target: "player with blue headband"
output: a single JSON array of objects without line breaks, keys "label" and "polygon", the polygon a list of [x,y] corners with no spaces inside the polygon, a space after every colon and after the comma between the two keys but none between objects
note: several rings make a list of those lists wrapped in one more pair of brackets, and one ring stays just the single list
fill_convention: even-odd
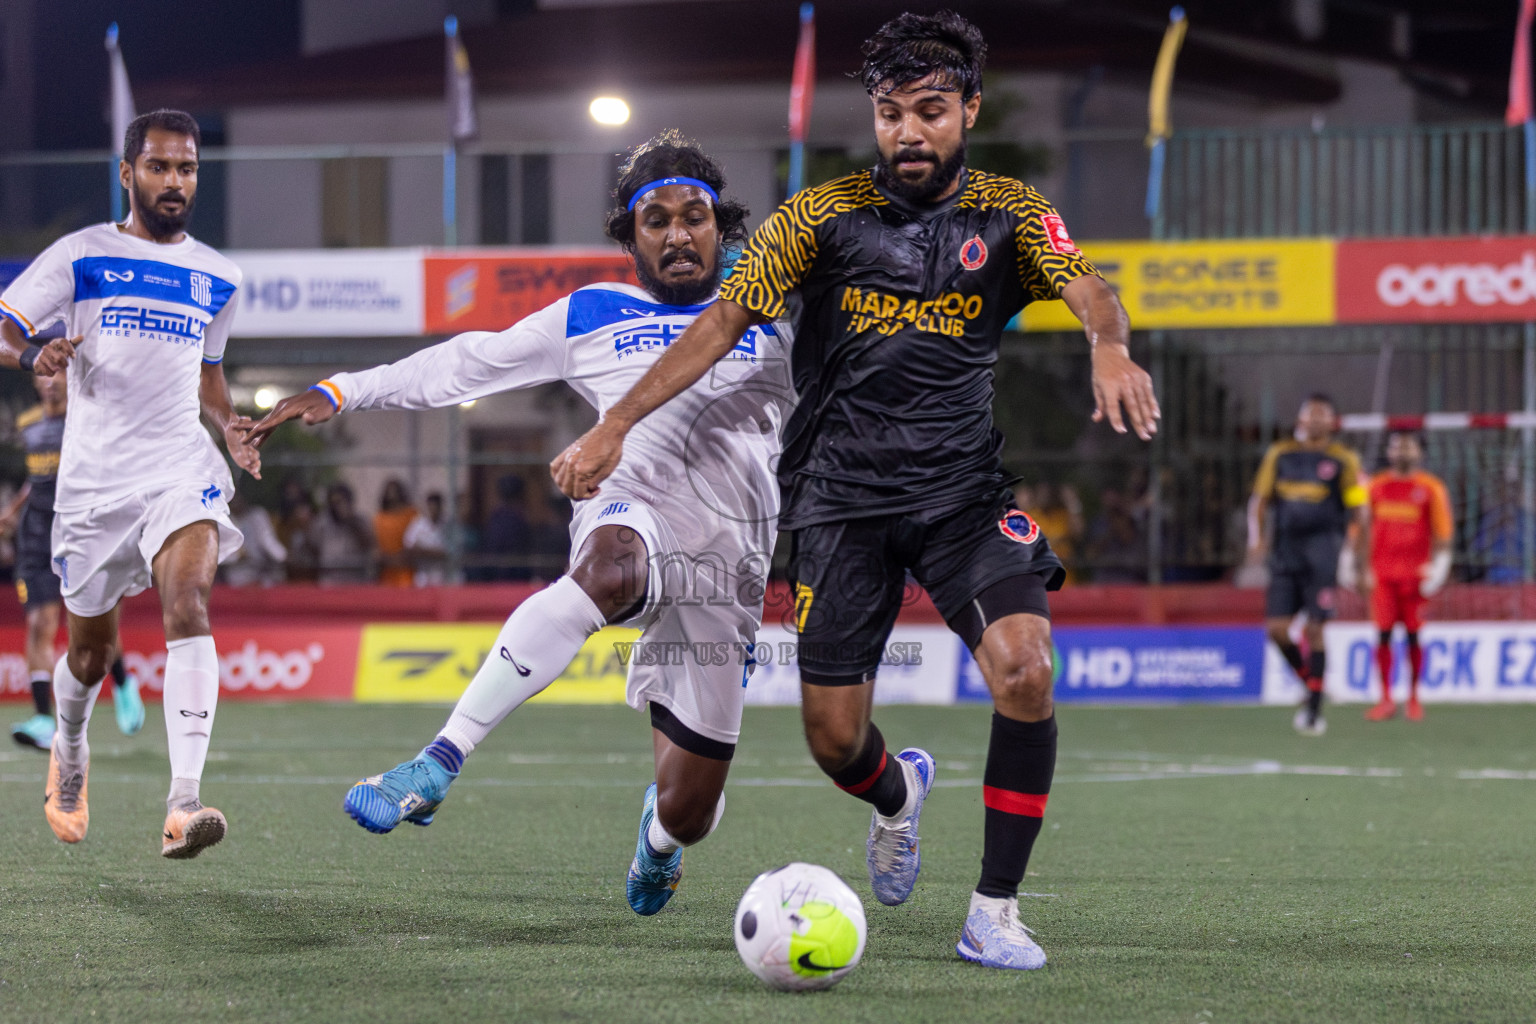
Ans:
[{"label": "player with blue headband", "polygon": [[[628,452],[600,495],[574,504],[570,571],[516,607],[444,727],[420,755],[354,786],[344,799],[345,812],[370,832],[388,833],[401,822],[429,825],[470,755],[506,716],[561,675],[595,631],[607,624],[637,627],[642,634],[626,653],[629,705],[650,714],[656,781],[646,789],[625,895],[631,909],[648,917],[670,900],[682,876],[683,847],[702,841],[717,826],[724,807],[723,789],[738,737],[777,525],[779,432],[791,401],[786,326],[775,323],[749,327],[719,371],[630,437]],[[606,220],[606,232],[631,257],[640,287],[625,283],[590,284],[497,333],[467,332],[388,366],[336,375],[282,402],[251,433],[258,440],[282,421],[301,417],[310,424],[368,409],[446,407],[499,392],[564,380],[601,414],[655,364],[668,345],[716,301],[728,252],[744,244],[746,208],[721,196],[726,183],[718,166],[698,146],[670,131],[637,148],[622,167]]]}]

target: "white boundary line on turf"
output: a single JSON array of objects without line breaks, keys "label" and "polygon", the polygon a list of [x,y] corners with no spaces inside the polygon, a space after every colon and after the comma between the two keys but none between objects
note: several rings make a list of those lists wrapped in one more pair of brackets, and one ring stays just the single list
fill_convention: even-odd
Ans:
[{"label": "white boundary line on turf", "polygon": [[[1293,776],[1380,779],[1408,777],[1413,772],[1399,768],[1308,765],[1289,765],[1268,759],[1241,764],[1163,764],[1056,775],[1056,783],[1111,783],[1233,777]],[[628,788],[639,784],[638,779],[575,779],[471,777],[457,781],[459,786],[506,788]],[[209,773],[203,781],[217,785],[299,785],[352,786],[359,776],[245,775]],[[821,776],[789,777],[742,776],[730,779],[730,785],[763,788],[820,788],[828,784]],[[1460,781],[1536,781],[1536,770],[1484,769],[1459,769],[1444,774]],[[98,781],[126,784],[163,781],[163,773],[127,773],[97,772],[92,776]],[[935,780],[934,788],[974,788],[983,785],[981,777],[951,776]],[[0,773],[0,784],[42,783],[44,775],[40,773]],[[1426,777],[1435,777],[1436,770],[1428,768],[1419,771]]]}]

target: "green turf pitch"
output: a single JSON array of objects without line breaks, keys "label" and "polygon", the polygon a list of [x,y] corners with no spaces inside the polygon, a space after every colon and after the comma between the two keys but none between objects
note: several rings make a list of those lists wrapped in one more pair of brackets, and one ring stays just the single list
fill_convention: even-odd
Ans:
[{"label": "green turf pitch", "polygon": [[[371,836],[339,810],[346,786],[415,752],[445,717],[441,707],[257,706],[227,702],[220,708],[203,797],[229,815],[230,838],[194,862],[164,862],[158,854],[167,761],[157,721],[131,741],[116,735],[110,712],[95,716],[90,837],[76,848],[57,843],[40,813],[43,756],[20,749],[0,752],[0,1021],[213,1021],[795,1021],[1306,1022],[1531,1021],[1536,1004],[1536,707],[1437,709],[1421,724],[1367,725],[1356,708],[1334,711],[1326,738],[1296,737],[1286,708],[1064,709],[1057,783],[1020,908],[1052,959],[1040,973],[995,972],[958,961],[953,950],[981,852],[980,780],[989,715],[983,708],[881,708],[876,718],[893,745],[926,744],[939,761],[938,783],[922,818],[924,869],[913,899],[896,909],[873,902],[862,862],[868,809],[824,781],[805,755],[796,709],[749,709],[720,832],[688,854],[682,888],[663,914],[644,920],[629,912],[622,893],[651,756],[646,719],[623,708],[529,707],[517,713],[476,753],[432,826]],[[735,902],[755,873],[797,858],[841,871],[865,900],[870,929],[864,963],[831,992],[788,996],[767,991],[739,964],[730,935]]]}]

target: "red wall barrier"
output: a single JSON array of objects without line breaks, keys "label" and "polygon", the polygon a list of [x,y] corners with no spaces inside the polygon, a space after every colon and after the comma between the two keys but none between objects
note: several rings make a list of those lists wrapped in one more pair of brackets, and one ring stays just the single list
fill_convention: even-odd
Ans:
[{"label": "red wall barrier", "polygon": [[[543,584],[503,584],[412,589],[371,586],[324,587],[297,585],[266,588],[215,588],[210,610],[216,634],[224,631],[225,625],[246,621],[268,626],[304,629],[314,625],[392,621],[447,622],[501,621],[530,594],[542,588]],[[1101,625],[1126,624],[1246,624],[1264,618],[1264,591],[1217,584],[1175,584],[1159,586],[1070,586],[1050,596],[1053,620],[1062,624]],[[1432,601],[1426,615],[1440,620],[1491,620],[1536,619],[1536,586],[1452,585]],[[123,603],[124,624],[158,628],[160,617],[158,598],[149,591]],[[765,601],[765,621],[792,622],[793,599],[788,587],[779,581],[769,586]],[[943,623],[937,611],[922,590],[910,586],[901,620],[910,623]],[[1366,619],[1369,611],[1358,594],[1339,593],[1339,618]],[[12,623],[21,624],[21,608],[14,606]]]},{"label": "red wall barrier", "polygon": [[[500,622],[541,584],[507,584],[415,589],[291,586],[257,589],[215,588],[210,612],[220,655],[222,694],[233,699],[352,698],[362,626],[371,622]],[[1054,623],[1089,626],[1258,624],[1264,617],[1264,591],[1218,585],[1080,586],[1051,595]],[[1430,603],[1428,615],[1432,620],[1513,621],[1536,619],[1536,586],[1452,586]],[[152,591],[124,602],[122,624],[125,662],[146,683],[146,696],[159,695],[165,655],[158,599]],[[22,653],[25,638],[20,606],[11,605],[11,612],[0,612],[0,699],[24,699],[29,692],[28,674]],[[793,627],[793,601],[788,587],[776,582],[766,594],[764,621]],[[922,590],[911,586],[901,620],[909,624],[942,624],[942,618]],[[1367,619],[1365,603],[1355,594],[1339,596],[1339,618],[1347,620]]]}]

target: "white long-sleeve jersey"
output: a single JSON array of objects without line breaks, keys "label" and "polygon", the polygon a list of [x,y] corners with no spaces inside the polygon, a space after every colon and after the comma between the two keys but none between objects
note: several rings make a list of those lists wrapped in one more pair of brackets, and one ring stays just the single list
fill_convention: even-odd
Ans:
[{"label": "white long-sleeve jersey", "polygon": [[[771,554],[780,502],[775,472],[780,451],[779,432],[793,398],[787,326],[775,323],[751,327],[735,347],[690,388],[640,421],[627,435],[620,464],[593,501],[604,502],[606,494],[621,493],[646,501],[664,514],[678,541],[691,552],[715,551],[732,559],[746,553]],[[353,373],[340,373],[321,383],[342,410],[438,408],[551,381],[565,381],[600,413],[624,396],[707,305],[667,306],[635,286],[607,283],[584,287],[498,333],[467,332],[389,365]]]}]

